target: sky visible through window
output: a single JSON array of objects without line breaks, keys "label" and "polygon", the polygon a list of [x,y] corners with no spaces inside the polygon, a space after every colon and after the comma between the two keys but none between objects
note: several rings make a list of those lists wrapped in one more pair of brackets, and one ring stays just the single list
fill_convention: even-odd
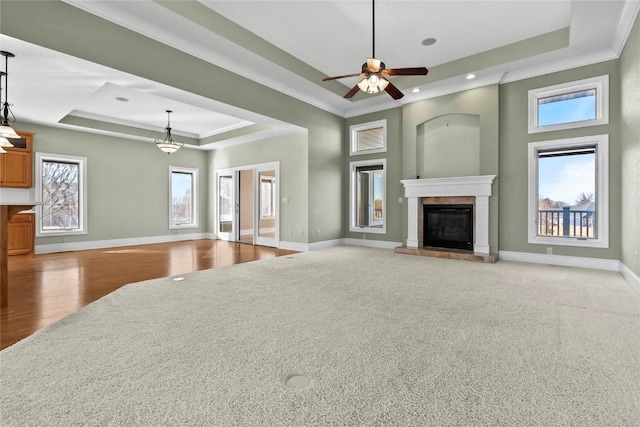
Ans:
[{"label": "sky visible through window", "polygon": [[538,126],[547,126],[564,123],[569,123],[596,119],[596,90],[589,90],[580,92],[545,98],[539,100],[538,109]]},{"label": "sky visible through window", "polygon": [[378,199],[382,200],[383,198],[383,176],[382,171],[375,171],[378,172],[374,174],[374,199]]},{"label": "sky visible through window", "polygon": [[176,173],[175,171],[172,175],[172,196],[173,202],[177,202],[184,196],[185,192],[191,191],[192,178],[191,174],[185,173]]},{"label": "sky visible through window", "polygon": [[595,154],[591,153],[589,154],[584,154],[539,158],[539,198],[548,198],[554,201],[561,201],[573,206],[583,193],[588,194],[590,193],[595,195]]}]

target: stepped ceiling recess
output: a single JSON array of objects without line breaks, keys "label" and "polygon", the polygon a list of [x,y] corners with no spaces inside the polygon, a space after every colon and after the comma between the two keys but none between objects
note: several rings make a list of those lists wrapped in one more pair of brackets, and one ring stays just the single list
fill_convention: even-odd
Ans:
[{"label": "stepped ceiling recess", "polygon": [[[372,51],[371,2],[367,0],[281,1],[103,1],[65,0],[65,3],[115,23],[317,107],[343,117],[351,117],[470,88],[513,81],[619,57],[640,6],[640,1],[589,1],[583,0],[541,1],[508,0],[494,1],[467,1],[445,0],[421,1],[376,0],[375,55],[393,67],[428,67],[428,76],[394,77],[390,79],[406,96],[396,101],[384,93],[371,95],[360,92],[348,101],[342,96],[359,81],[357,77],[325,82],[322,78],[358,71]],[[148,141],[165,131],[166,109],[171,109],[174,136],[197,148],[208,149],[265,138],[295,130],[295,126],[202,97],[0,34],[1,49],[13,52],[9,93],[14,112],[19,121],[87,130]],[[422,43],[429,38],[436,38],[435,44]],[[470,81],[466,78],[471,72],[478,77]]]}]

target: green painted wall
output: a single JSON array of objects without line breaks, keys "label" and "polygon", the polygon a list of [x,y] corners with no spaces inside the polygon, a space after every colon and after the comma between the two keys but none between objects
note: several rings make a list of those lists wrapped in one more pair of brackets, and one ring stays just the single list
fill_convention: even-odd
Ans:
[{"label": "green painted wall", "polygon": [[[349,208],[350,162],[374,159],[386,159],[386,200],[387,204],[386,211],[386,234],[366,233],[366,239],[396,242],[400,242],[407,238],[402,236],[402,223],[407,219],[403,219],[402,206],[399,202],[399,198],[403,196],[403,189],[400,182],[402,176],[402,108],[392,109],[347,119],[345,125],[344,139],[343,146],[345,151],[343,167],[344,174],[343,191],[344,211],[343,209],[344,234],[346,238],[363,239],[363,233],[349,232]],[[387,118],[387,152],[349,156],[349,150],[350,139],[349,132],[349,126],[375,121]]]},{"label": "green painted wall", "polygon": [[[545,253],[547,246],[552,246],[554,255],[580,256],[596,258],[619,259],[621,227],[620,223],[621,189],[620,89],[620,83],[618,61],[610,61],[501,85],[500,90],[500,214],[500,250],[535,253]],[[527,216],[528,196],[527,192],[528,172],[528,159],[527,148],[529,142],[551,140],[597,134],[609,134],[609,247],[605,249],[529,244],[527,234]],[[599,76],[609,74],[609,124],[576,129],[528,134],[528,90]]]},{"label": "green painted wall", "polygon": [[343,132],[344,118],[324,114],[309,118],[313,123],[313,130],[308,133],[309,142],[308,147],[308,185],[307,190],[309,199],[308,210],[309,225],[307,234],[309,243],[342,238],[344,234],[342,216],[345,210],[343,203],[342,183],[343,179],[343,159],[345,155],[345,149],[343,143],[344,136]]},{"label": "green painted wall", "polygon": [[[198,150],[182,149],[169,156],[162,152],[151,143],[23,123],[17,123],[16,128],[34,133],[34,152],[79,156],[87,158],[87,172],[88,234],[67,236],[69,243],[90,241],[200,233],[206,232],[208,228],[207,216],[208,172],[206,153]],[[198,216],[199,228],[169,230],[169,166],[178,166],[198,169]],[[63,237],[37,237],[36,245],[63,243]]]},{"label": "green painted wall", "polygon": [[[280,203],[280,240],[299,243],[306,243],[308,234],[308,220],[307,209],[309,205],[308,186],[308,148],[306,132],[298,132],[261,141],[256,143],[242,144],[214,150],[207,153],[207,158],[209,169],[209,182],[214,183],[216,170],[280,161],[280,201],[286,197],[290,202],[285,204]],[[217,195],[212,183],[209,203],[209,230],[215,230],[214,217],[214,205]]]},{"label": "green painted wall", "polygon": [[621,90],[621,208],[621,261],[640,278],[640,19],[636,19],[635,24],[628,38],[620,60]]},{"label": "green painted wall", "polygon": [[456,176],[472,176],[480,174],[480,136],[479,119],[478,115],[454,114],[447,114],[428,121],[418,127],[417,152],[417,174],[422,178],[432,178]]}]

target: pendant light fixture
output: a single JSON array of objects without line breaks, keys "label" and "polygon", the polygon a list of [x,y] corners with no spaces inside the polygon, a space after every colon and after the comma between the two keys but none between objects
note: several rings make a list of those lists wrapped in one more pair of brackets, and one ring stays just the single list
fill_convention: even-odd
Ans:
[{"label": "pendant light fixture", "polygon": [[9,115],[14,116],[10,109],[10,105],[8,102],[8,58],[16,56],[8,51],[0,51],[0,54],[5,57],[5,71],[1,72],[0,81],[0,98],[1,96],[2,87],[1,80],[2,75],[5,79],[5,95],[4,100],[2,103],[2,114],[0,118],[0,147],[12,147],[13,145],[9,142],[7,138],[20,138],[20,136],[13,130],[9,124],[9,121],[15,121],[15,117],[11,120],[9,120]]},{"label": "pendant light fixture", "polygon": [[[1,50],[0,55],[4,56],[5,61],[4,66],[5,71],[0,71],[0,100],[2,97],[2,77],[4,77],[5,84],[4,95],[4,101],[2,104],[2,115],[0,118],[0,154],[6,153],[4,147],[13,147],[13,145],[8,138],[20,138],[20,135],[17,134],[9,124],[9,112],[13,117],[13,114],[10,109],[7,95],[9,84],[9,58],[13,58],[15,56],[13,53]],[[11,121],[15,121],[15,118]]]},{"label": "pendant light fixture", "polygon": [[164,152],[168,154],[171,154],[175,152],[180,148],[184,146],[184,143],[180,142],[173,141],[171,133],[170,120],[170,115],[172,112],[172,110],[166,110],[168,117],[168,121],[167,125],[165,129],[165,136],[163,140],[156,139],[155,142],[158,147]]}]

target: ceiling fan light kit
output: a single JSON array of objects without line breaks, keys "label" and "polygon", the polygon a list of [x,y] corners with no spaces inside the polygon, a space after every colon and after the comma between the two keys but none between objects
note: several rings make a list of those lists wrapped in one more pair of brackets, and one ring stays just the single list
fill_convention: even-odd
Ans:
[{"label": "ceiling fan light kit", "polygon": [[426,67],[386,69],[384,62],[375,58],[375,0],[372,0],[372,27],[373,31],[372,56],[362,65],[362,69],[360,73],[323,78],[323,81],[333,80],[350,77],[363,77],[343,98],[350,99],[360,90],[367,93],[374,94],[384,90],[397,101],[405,95],[387,79],[389,76],[400,75],[410,76],[411,75],[425,75],[429,72]]}]

